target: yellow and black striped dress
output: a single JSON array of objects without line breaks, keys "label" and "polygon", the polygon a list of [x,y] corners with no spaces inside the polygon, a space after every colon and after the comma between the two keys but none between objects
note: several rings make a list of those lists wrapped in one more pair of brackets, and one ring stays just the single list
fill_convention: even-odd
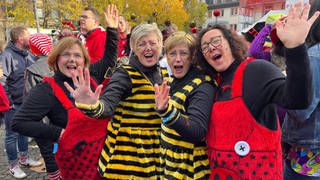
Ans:
[{"label": "yellow and black striped dress", "polygon": [[[209,179],[210,172],[209,163],[206,144],[204,139],[201,143],[195,145],[195,144],[185,141],[174,129],[170,129],[166,124],[162,124],[161,139],[161,166],[164,171],[164,175],[163,179],[175,179],[184,180],[205,179]],[[184,105],[189,94],[205,81],[210,81],[210,76],[204,76],[200,78],[194,78],[191,82],[187,84],[180,90],[171,95],[171,98],[169,102],[169,107],[167,111],[168,112],[175,108],[179,111],[180,116],[188,116]]]},{"label": "yellow and black striped dress", "polygon": [[[152,83],[141,73],[137,71],[130,66],[123,66],[129,75],[132,83],[132,94],[124,100],[122,100],[116,109],[113,119],[109,123],[107,136],[98,164],[98,170],[101,175],[109,179],[159,179],[162,174],[160,167],[160,133],[162,120],[155,111],[154,88]],[[168,77],[166,70],[162,69],[162,77]]]}]

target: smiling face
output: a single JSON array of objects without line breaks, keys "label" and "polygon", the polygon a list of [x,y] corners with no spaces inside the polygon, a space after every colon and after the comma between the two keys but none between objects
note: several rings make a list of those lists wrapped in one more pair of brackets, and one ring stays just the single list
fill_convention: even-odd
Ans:
[{"label": "smiling face", "polygon": [[191,65],[191,53],[188,46],[185,44],[179,44],[181,45],[177,45],[172,48],[166,53],[167,57],[167,60],[173,75],[176,78],[181,78],[185,76],[189,70]]},{"label": "smiling face", "polygon": [[59,70],[66,76],[70,78],[72,77],[71,74],[73,74],[77,75],[77,71],[76,70],[79,66],[83,68],[84,68],[85,64],[85,60],[81,47],[77,44],[75,44],[69,48],[65,50],[59,55],[57,63]]},{"label": "smiling face", "polygon": [[212,29],[204,34],[201,39],[201,49],[204,56],[207,62],[218,72],[222,72],[226,70],[233,62],[234,60],[229,43],[228,42],[224,37],[222,33],[219,29]]},{"label": "smiling face", "polygon": [[159,42],[158,36],[154,33],[150,33],[146,35],[141,37],[137,42],[135,49],[136,50],[134,50],[141,64],[146,67],[151,67],[153,66],[159,61],[161,53],[161,46]]}]

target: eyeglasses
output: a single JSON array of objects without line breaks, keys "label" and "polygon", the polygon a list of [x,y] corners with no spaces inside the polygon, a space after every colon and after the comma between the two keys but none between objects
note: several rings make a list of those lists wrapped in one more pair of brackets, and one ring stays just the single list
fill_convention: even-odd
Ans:
[{"label": "eyeglasses", "polygon": [[212,37],[209,42],[204,43],[201,45],[201,49],[203,54],[207,54],[209,50],[209,45],[213,46],[215,48],[219,47],[221,45],[222,39],[222,35],[217,36],[213,37]]},{"label": "eyeglasses", "polygon": [[60,56],[67,59],[71,58],[72,56],[76,59],[80,59],[84,57],[79,53],[75,53],[65,52],[60,55]]}]

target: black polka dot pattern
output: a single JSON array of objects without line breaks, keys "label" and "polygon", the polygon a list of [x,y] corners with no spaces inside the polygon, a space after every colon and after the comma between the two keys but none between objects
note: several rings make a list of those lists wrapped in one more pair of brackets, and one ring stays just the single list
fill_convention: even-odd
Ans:
[{"label": "black polka dot pattern", "polygon": [[83,146],[79,149],[74,149],[70,152],[62,152],[58,150],[56,157],[58,165],[61,172],[62,176],[64,180],[72,180],[81,178],[82,179],[91,179],[89,180],[101,179],[99,173],[98,175],[97,168],[98,160],[102,146],[104,141],[100,140],[98,141],[90,142]]},{"label": "black polka dot pattern", "polygon": [[[215,152],[215,156],[209,156],[214,158],[210,159],[211,168],[212,172],[215,172],[215,169],[219,169],[221,168],[230,170],[235,171],[232,173],[238,174],[235,176],[243,180],[247,179],[249,180],[254,179],[272,180],[277,179],[274,174],[278,171],[276,167],[277,162],[274,157],[278,157],[272,153],[275,152],[251,152],[246,156],[240,156],[235,153],[233,153],[220,151],[216,153]],[[213,179],[226,179],[226,174],[222,175],[216,172],[217,176],[212,176]],[[214,154],[214,151],[210,152]],[[282,168],[279,165],[278,168]],[[270,173],[274,171],[275,173]]]}]

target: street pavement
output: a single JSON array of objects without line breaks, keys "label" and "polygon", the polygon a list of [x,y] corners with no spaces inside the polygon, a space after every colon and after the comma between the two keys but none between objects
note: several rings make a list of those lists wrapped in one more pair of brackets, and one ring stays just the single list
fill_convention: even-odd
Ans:
[{"label": "street pavement", "polygon": [[[9,174],[8,169],[8,165],[7,160],[6,153],[4,150],[4,145],[5,131],[3,123],[0,128],[0,180],[15,180],[15,178]],[[37,172],[27,167],[22,167],[22,169],[27,175],[27,177],[23,179],[26,180],[48,180],[46,173],[42,172],[42,173]],[[29,143],[29,156],[34,159],[36,160],[40,160],[41,158],[40,152],[38,147],[34,141],[33,141]]]}]

